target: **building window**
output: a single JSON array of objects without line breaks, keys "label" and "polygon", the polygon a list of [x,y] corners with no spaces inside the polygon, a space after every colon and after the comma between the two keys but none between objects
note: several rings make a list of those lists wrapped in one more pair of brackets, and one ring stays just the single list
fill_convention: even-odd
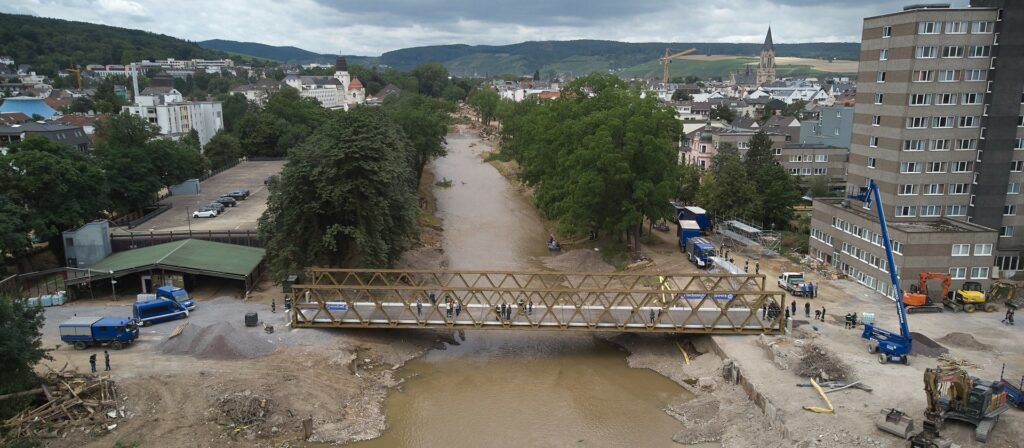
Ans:
[{"label": "building window", "polygon": [[962,205],[951,205],[946,207],[946,216],[966,216],[966,207]]},{"label": "building window", "polygon": [[1009,205],[1004,205],[1003,212],[1003,216],[1016,216],[1016,205],[1012,204],[1007,204]]},{"label": "building window", "polygon": [[957,46],[943,46],[943,51],[942,58],[959,58],[963,57],[963,47]]},{"label": "building window", "polygon": [[987,70],[981,69],[969,69],[964,71],[964,81],[984,81],[986,78]]},{"label": "building window", "polygon": [[1018,182],[1011,182],[1007,184],[1007,194],[1019,194],[1020,192],[1020,183]]},{"label": "building window", "polygon": [[1010,162],[1011,169],[1009,170],[1012,172],[1019,172],[1024,171],[1024,161],[1020,160],[1015,160]]},{"label": "building window", "polygon": [[928,117],[907,117],[906,126],[909,129],[922,129],[927,127],[928,121]]},{"label": "building window", "polygon": [[900,166],[900,172],[906,174],[916,174],[921,172],[921,164],[918,162],[902,162]]},{"label": "building window", "polygon": [[838,128],[834,129],[834,134],[835,136],[839,136],[840,134],[840,130],[841,129]]},{"label": "building window", "polygon": [[916,216],[916,206],[897,206],[895,212],[895,217],[911,217]]},{"label": "building window", "polygon": [[821,175],[825,175],[828,173],[827,172],[826,168],[814,168],[814,175],[818,176]]},{"label": "building window", "polygon": [[[934,72],[931,70],[918,70],[913,72],[912,82],[930,82],[934,80]],[[880,82],[884,82],[884,72],[879,72],[883,74],[883,78]]]},{"label": "building window", "polygon": [[885,81],[886,76],[886,72],[884,71],[878,71],[876,75],[876,82],[880,83],[884,83]]},{"label": "building window", "polygon": [[890,26],[883,26],[882,29],[882,38],[890,38],[892,34],[892,27]]},{"label": "building window", "polygon": [[958,161],[950,163],[952,168],[951,172],[956,173],[964,173],[972,171],[972,163],[969,161]]},{"label": "building window", "polygon": [[918,22],[918,34],[938,34],[939,30],[938,22]]},{"label": "building window", "polygon": [[932,128],[952,128],[954,123],[954,117],[950,116],[940,116],[938,117],[933,117],[932,122]]},{"label": "building window", "polygon": [[917,186],[916,184],[900,184],[898,188],[898,195],[904,196],[915,195],[918,193]]},{"label": "building window", "polygon": [[952,251],[951,256],[970,256],[970,244],[952,244]]},{"label": "building window", "polygon": [[950,274],[954,280],[959,280],[966,279],[967,268],[963,267],[952,267],[948,270]]},{"label": "building window", "polygon": [[946,23],[946,34],[965,34],[968,28],[967,26],[967,22],[961,21],[951,21]]},{"label": "building window", "polygon": [[950,183],[948,186],[948,194],[953,195],[963,195],[967,194],[968,189],[966,183]]},{"label": "building window", "polygon": [[943,194],[943,184],[929,184],[925,186],[925,190],[924,195],[939,195]]},{"label": "building window", "polygon": [[975,105],[982,104],[983,95],[979,93],[964,93],[962,96],[962,102],[960,102],[964,105]]},{"label": "building window", "polygon": [[879,115],[873,115],[872,118],[872,126],[880,126],[880,123],[881,119]]},{"label": "building window", "polygon": [[931,46],[917,46],[915,52],[915,58],[922,59],[936,58],[938,53],[937,47]]},{"label": "building window", "polygon": [[817,162],[827,162],[828,160],[828,155],[826,154],[816,154],[814,157],[814,161]]},{"label": "building window", "polygon": [[936,151],[949,151],[951,144],[951,140],[947,139],[937,139],[931,141],[931,150]]},{"label": "building window", "polygon": [[876,93],[875,95],[874,93],[874,104],[880,105],[883,104],[884,95],[880,93]]},{"label": "building window", "polygon": [[774,148],[774,155],[776,156],[780,156],[782,153],[782,149],[780,148]]},{"label": "building window", "polygon": [[909,106],[926,106],[931,104],[931,94],[913,94],[909,96]]},{"label": "building window", "polygon": [[[972,24],[972,33],[977,34],[990,33],[994,30],[993,22],[989,21],[973,21]],[[919,28],[920,30],[920,23]]]},{"label": "building window", "polygon": [[993,245],[990,243],[980,243],[975,245],[974,254],[976,256],[991,256],[992,254]]},{"label": "building window", "polygon": [[869,139],[869,146],[872,147],[877,147],[878,145],[878,141],[879,141],[878,137],[874,136],[870,136]]},{"label": "building window", "polygon": [[971,270],[971,279],[987,279],[989,272],[989,267],[972,267]]},{"label": "building window", "polygon": [[888,59],[889,50],[887,49],[881,49],[879,55],[879,59],[880,61],[884,61]]},{"label": "building window", "polygon": [[910,140],[904,140],[903,151],[923,151],[927,149],[927,144],[928,140],[918,139],[914,139]]},{"label": "building window", "polygon": [[1017,126],[1020,127],[1024,127],[1024,116],[1018,116]]},{"label": "building window", "polygon": [[945,173],[947,168],[947,162],[926,162],[926,173]]},{"label": "building window", "polygon": [[1001,226],[999,232],[999,237],[1003,237],[1008,238],[1013,237],[1014,233],[1014,227],[1012,226]]},{"label": "building window", "polygon": [[953,93],[940,93],[935,95],[935,105],[956,105],[956,99],[957,95]]},{"label": "building window", "polygon": [[982,58],[991,56],[991,46],[971,46],[967,57],[974,58]]},{"label": "building window", "polygon": [[[979,123],[978,117],[974,116],[963,116],[959,118],[959,128],[974,128],[978,127]],[[1022,119],[1018,121],[1024,122],[1024,117],[1020,117]]]},{"label": "building window", "polygon": [[977,148],[977,139],[959,139],[956,149],[959,150],[973,150]]},{"label": "building window", "polygon": [[876,158],[872,157],[869,157],[867,163],[867,167],[870,168],[876,168],[876,163],[877,165]]},{"label": "building window", "polygon": [[941,210],[941,206],[935,205],[925,205],[921,207],[921,212],[920,217],[936,217],[940,216]]},{"label": "building window", "polygon": [[959,70],[939,70],[939,82],[954,82],[959,80]]}]

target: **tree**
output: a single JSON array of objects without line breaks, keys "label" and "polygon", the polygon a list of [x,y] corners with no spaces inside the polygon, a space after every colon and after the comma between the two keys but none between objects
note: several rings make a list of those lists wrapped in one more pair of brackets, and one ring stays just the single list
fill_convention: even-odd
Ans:
[{"label": "tree", "polygon": [[695,204],[697,200],[700,188],[702,173],[701,169],[696,165],[688,163],[678,164],[679,174],[679,184],[676,196],[677,201],[684,204]]},{"label": "tree", "polygon": [[437,157],[445,156],[446,152],[444,147],[445,139],[451,119],[449,114],[454,111],[454,107],[442,100],[431,98],[416,94],[404,94],[398,97],[388,97],[385,102],[384,107],[391,120],[402,128],[405,136],[410,142],[414,150],[414,165],[417,182],[427,162]]},{"label": "tree", "polygon": [[[22,300],[16,300],[6,297],[0,297],[0,342],[0,357],[3,361],[4,368],[0,370],[0,395],[23,391],[34,387],[40,382],[34,371],[35,364],[44,359],[52,359],[42,344],[41,335],[44,319],[43,307],[29,306]],[[21,411],[23,407],[32,401],[33,397],[18,398],[0,401],[0,418],[7,419]]]},{"label": "tree", "polygon": [[672,99],[674,101],[693,101],[693,96],[687,93],[681,89],[678,89],[673,92]]},{"label": "tree", "polygon": [[270,95],[265,106],[257,112],[246,114],[239,123],[236,132],[243,149],[243,154],[250,156],[279,157],[286,155],[289,150],[299,144],[321,124],[326,116],[326,112],[315,99],[301,97],[296,89],[286,86]]},{"label": "tree", "polygon": [[748,172],[753,178],[770,166],[778,164],[772,151],[773,143],[767,133],[763,129],[757,131],[752,137],[749,142],[749,148],[745,156],[744,161]]},{"label": "tree", "polygon": [[538,68],[533,75],[533,81],[540,81],[541,78],[540,73]]},{"label": "tree", "polygon": [[718,160],[713,160],[711,169],[705,175],[698,194],[699,202],[711,214],[719,219],[738,217],[749,217],[758,210],[756,186],[749,178],[741,160],[737,154],[727,154],[720,157],[717,153]]},{"label": "tree", "polygon": [[412,245],[417,235],[416,221],[418,212],[413,164],[413,149],[400,130],[380,109],[360,107],[344,113],[331,113],[327,122],[304,142],[289,153],[289,160],[279,177],[272,178],[267,210],[259,220],[259,233],[266,246],[270,270],[277,278],[311,265],[378,267],[386,267]]},{"label": "tree", "polygon": [[96,91],[93,97],[97,111],[101,113],[119,113],[124,103],[123,99],[115,94],[114,89],[114,84],[111,79],[106,78],[97,86]]},{"label": "tree", "polygon": [[439,63],[427,63],[418,65],[410,70],[410,75],[415,77],[418,83],[418,90],[420,94],[433,97],[440,98],[445,88],[449,83],[449,74],[447,68],[443,65]]},{"label": "tree", "polygon": [[179,143],[185,147],[193,150],[197,152],[201,152],[201,145],[199,135],[197,130],[192,129],[185,135],[180,138]]},{"label": "tree", "polygon": [[739,151],[737,147],[730,143],[720,143],[714,155],[712,156],[710,170],[716,174],[717,174],[726,161],[732,158],[741,159]]},{"label": "tree", "polygon": [[478,86],[469,96],[468,101],[471,107],[473,107],[481,121],[485,124],[489,124],[496,116],[501,99],[498,93],[488,87],[482,86]]},{"label": "tree", "polygon": [[204,155],[210,163],[212,169],[216,170],[227,166],[237,161],[242,155],[241,147],[238,139],[224,130],[219,130],[206,145],[203,150]]},{"label": "tree", "polygon": [[237,128],[241,120],[249,113],[250,105],[244,94],[238,93],[234,94],[223,94],[218,96],[218,100],[222,102],[222,110],[223,114],[224,128],[230,132],[234,132]]},{"label": "tree", "polygon": [[550,218],[557,219],[562,230],[579,234],[593,230],[626,236],[634,245],[644,218],[655,220],[671,216],[668,201],[678,192],[679,184],[676,162],[677,153],[671,140],[679,131],[679,123],[673,110],[658,103],[654,95],[642,95],[640,88],[631,88],[619,78],[611,75],[594,74],[575,80],[567,85],[561,98],[524,107],[525,116],[517,118],[507,128],[502,151],[509,150],[521,167],[520,179],[536,189],[535,199],[541,211]]},{"label": "tree", "polygon": [[85,113],[96,110],[96,106],[92,99],[82,96],[73,99],[71,103],[67,107],[67,113]]},{"label": "tree", "polygon": [[0,264],[6,263],[6,256],[16,260],[25,256],[32,247],[32,242],[30,237],[31,227],[29,221],[31,217],[30,213],[25,207],[14,202],[9,194],[0,195]]},{"label": "tree", "polygon": [[30,135],[24,142],[13,145],[9,153],[0,157],[0,189],[14,206],[24,209],[27,213],[21,226],[14,224],[10,228],[29,228],[37,238],[45,240],[59,236],[62,231],[81,225],[96,217],[106,206],[107,188],[104,174],[92,160],[60,143],[53,142],[43,137]]},{"label": "tree", "polygon": [[806,184],[801,191],[805,190],[809,192],[812,198],[825,197],[833,196],[833,194],[828,176],[824,175],[817,175],[815,176],[809,176],[804,178]]},{"label": "tree", "polygon": [[726,103],[722,102],[717,106],[711,109],[710,114],[710,118],[714,120],[721,120],[727,122],[732,122],[736,117],[735,113]]},{"label": "tree", "polygon": [[765,131],[760,130],[750,139],[750,148],[747,152],[744,163],[747,175],[755,184],[757,195],[758,212],[756,216],[764,227],[775,225],[784,226],[788,220],[793,215],[792,206],[799,202],[801,195],[794,179],[778,162],[773,154],[772,142]]},{"label": "tree", "polygon": [[464,100],[466,97],[466,91],[462,87],[458,85],[453,83],[448,85],[445,89],[442,95],[443,99],[452,103]]},{"label": "tree", "polygon": [[781,110],[781,115],[785,116],[794,117],[798,119],[802,119],[804,110],[806,105],[806,102],[802,100],[797,100],[790,104],[788,104]]}]

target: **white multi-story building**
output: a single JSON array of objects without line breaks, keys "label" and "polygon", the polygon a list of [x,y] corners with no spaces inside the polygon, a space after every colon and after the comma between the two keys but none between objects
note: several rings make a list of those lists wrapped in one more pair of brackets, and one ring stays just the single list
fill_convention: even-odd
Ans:
[{"label": "white multi-story building", "polygon": [[301,97],[316,98],[324,108],[348,110],[350,106],[361,104],[365,101],[365,89],[358,80],[352,80],[347,68],[347,63],[344,57],[338,56],[335,66],[336,71],[333,77],[289,75],[284,78],[283,83],[298,90]]},{"label": "white multi-story building", "polygon": [[205,145],[219,129],[224,129],[223,120],[222,103],[218,101],[185,101],[181,93],[170,87],[148,87],[136,96],[136,101],[134,105],[123,107],[123,111],[144,117],[149,122],[158,126],[161,134],[176,139],[187,134],[193,129],[197,131],[201,145]]}]

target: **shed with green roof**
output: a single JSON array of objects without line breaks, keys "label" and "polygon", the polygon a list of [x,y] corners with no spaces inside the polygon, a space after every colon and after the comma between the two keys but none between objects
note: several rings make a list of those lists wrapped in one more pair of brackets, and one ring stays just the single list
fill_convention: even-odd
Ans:
[{"label": "shed with green roof", "polygon": [[137,273],[154,271],[171,272],[243,281],[247,292],[262,274],[265,249],[196,239],[186,239],[112,254],[89,268],[93,271],[112,272],[115,278]]}]

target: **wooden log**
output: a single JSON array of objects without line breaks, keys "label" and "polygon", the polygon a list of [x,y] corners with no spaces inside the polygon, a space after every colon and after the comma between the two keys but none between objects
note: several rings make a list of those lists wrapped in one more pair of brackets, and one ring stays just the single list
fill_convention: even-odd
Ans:
[{"label": "wooden log", "polygon": [[35,395],[44,392],[44,388],[36,388],[30,390],[0,395],[0,401],[12,398]]}]

